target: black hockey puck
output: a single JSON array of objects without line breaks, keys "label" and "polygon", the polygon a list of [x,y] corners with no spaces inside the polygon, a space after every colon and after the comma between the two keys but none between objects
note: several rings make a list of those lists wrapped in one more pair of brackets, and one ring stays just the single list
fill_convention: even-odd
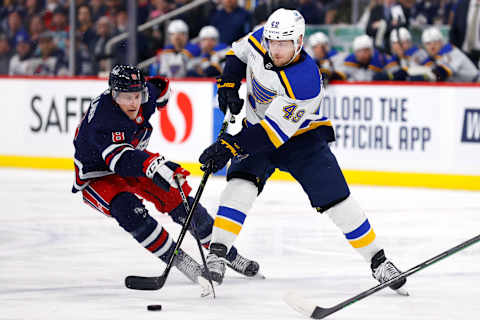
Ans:
[{"label": "black hockey puck", "polygon": [[152,311],[161,311],[162,309],[162,305],[148,305],[147,308],[147,310]]}]

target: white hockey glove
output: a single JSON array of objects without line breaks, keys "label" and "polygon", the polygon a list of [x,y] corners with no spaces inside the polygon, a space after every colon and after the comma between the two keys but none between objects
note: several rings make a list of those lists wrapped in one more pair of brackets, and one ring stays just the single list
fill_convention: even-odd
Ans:
[{"label": "white hockey glove", "polygon": [[156,107],[158,108],[162,108],[166,106],[170,97],[171,89],[170,91],[169,81],[167,78],[159,76],[154,76],[156,77],[149,77],[147,78],[147,82],[151,83],[153,85],[158,89],[160,93],[156,101]]},{"label": "white hockey glove", "polygon": [[157,154],[152,155],[154,156],[148,158],[144,163],[144,167],[145,173],[148,178],[152,179],[154,183],[166,191],[169,191],[170,187],[177,188],[177,185],[174,178],[175,175],[180,178],[180,186],[186,181],[185,177],[191,174],[190,172],[184,169],[178,164],[174,162],[166,160],[165,157],[161,156]]}]

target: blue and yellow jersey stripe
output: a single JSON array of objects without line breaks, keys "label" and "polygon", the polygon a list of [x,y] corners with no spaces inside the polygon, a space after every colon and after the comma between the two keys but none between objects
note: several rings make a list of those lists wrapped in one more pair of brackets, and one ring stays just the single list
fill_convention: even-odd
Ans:
[{"label": "blue and yellow jersey stripe", "polygon": [[332,122],[325,117],[322,118],[318,120],[306,120],[294,134],[293,136],[297,136],[311,130],[313,130],[321,126],[324,126],[331,127],[333,131],[333,129]]},{"label": "blue and yellow jersey stripe", "polygon": [[279,147],[289,139],[289,136],[284,133],[275,121],[270,118],[266,116],[264,120],[260,121],[260,124],[262,127],[266,132],[268,137],[274,146],[277,148]]}]

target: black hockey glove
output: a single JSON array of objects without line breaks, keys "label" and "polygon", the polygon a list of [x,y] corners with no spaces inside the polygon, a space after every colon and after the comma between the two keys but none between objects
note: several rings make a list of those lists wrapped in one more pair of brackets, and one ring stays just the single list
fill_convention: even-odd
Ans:
[{"label": "black hockey glove", "polygon": [[149,77],[147,78],[147,82],[155,86],[159,91],[159,95],[156,101],[156,107],[158,108],[162,108],[166,106],[168,102],[170,95],[170,90],[169,81],[167,78],[159,76],[154,76],[156,77]]},{"label": "black hockey glove", "polygon": [[204,165],[201,169],[205,171],[209,165],[211,170],[214,173],[220,170],[227,164],[230,159],[243,153],[242,149],[235,140],[233,136],[229,134],[223,134],[217,141],[203,151],[199,158],[199,162]]},{"label": "black hockey glove", "polygon": [[219,107],[224,114],[226,113],[227,107],[233,115],[239,114],[243,106],[244,100],[239,98],[238,90],[239,90],[241,84],[240,81],[236,80],[229,79],[222,76],[216,77],[218,92],[218,97]]}]

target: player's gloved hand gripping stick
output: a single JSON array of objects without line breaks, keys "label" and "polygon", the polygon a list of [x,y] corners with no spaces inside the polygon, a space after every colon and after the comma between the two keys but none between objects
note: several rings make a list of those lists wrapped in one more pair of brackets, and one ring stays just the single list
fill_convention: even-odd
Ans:
[{"label": "player's gloved hand gripping stick", "polygon": [[[178,249],[179,249],[192,220],[194,212],[198,204],[208,179],[212,171],[211,164],[207,162],[206,168],[203,168],[204,172],[203,176],[195,196],[194,201],[189,211],[184,225],[178,238],[174,251],[162,275],[150,277],[136,276],[128,276],[125,280],[125,284],[127,288],[138,290],[160,290],[164,285],[172,267],[175,258],[178,253]],[[235,120],[229,109],[228,111],[227,109],[221,129],[217,137],[221,136],[226,132],[229,123],[233,123]]]}]

